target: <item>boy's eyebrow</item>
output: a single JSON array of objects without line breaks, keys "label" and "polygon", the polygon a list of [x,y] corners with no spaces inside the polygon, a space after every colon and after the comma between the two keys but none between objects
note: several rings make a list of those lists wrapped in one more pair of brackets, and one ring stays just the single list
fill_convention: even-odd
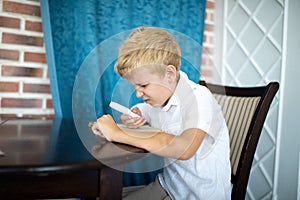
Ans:
[{"label": "boy's eyebrow", "polygon": [[140,86],[142,85],[149,84],[147,82],[137,81],[139,80],[135,81],[137,80],[131,82],[132,85]]},{"label": "boy's eyebrow", "polygon": [[145,85],[149,83],[146,82],[142,82],[140,83],[136,83],[136,85]]}]

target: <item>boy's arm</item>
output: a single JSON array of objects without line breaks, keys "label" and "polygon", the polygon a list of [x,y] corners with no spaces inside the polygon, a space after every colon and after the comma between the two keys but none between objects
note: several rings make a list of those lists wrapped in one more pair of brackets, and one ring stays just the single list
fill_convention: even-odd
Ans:
[{"label": "boy's arm", "polygon": [[177,159],[184,160],[191,158],[195,153],[199,147],[203,140],[206,134],[205,132],[199,129],[193,128],[185,130],[182,134],[177,136],[163,132],[155,132],[151,133],[147,132],[147,135],[144,134],[138,135],[136,131],[132,132],[128,131],[125,132],[118,127],[110,115],[105,115],[100,118],[97,121],[102,132],[106,139],[110,141],[118,142],[127,144],[142,148],[150,152],[164,157],[168,157]]},{"label": "boy's arm", "polygon": [[146,149],[150,152],[161,156],[166,157],[182,160],[186,160],[190,158],[195,154],[202,142],[204,138],[206,133],[204,131],[194,128],[196,129],[189,129],[185,130],[182,134],[177,136],[163,132],[152,133],[150,137],[132,137],[132,135],[127,133],[123,134],[119,139],[123,139],[120,142],[121,142],[142,148]]}]

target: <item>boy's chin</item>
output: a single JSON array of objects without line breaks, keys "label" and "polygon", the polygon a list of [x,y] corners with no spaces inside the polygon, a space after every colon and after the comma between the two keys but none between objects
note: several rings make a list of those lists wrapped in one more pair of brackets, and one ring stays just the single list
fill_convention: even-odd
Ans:
[{"label": "boy's chin", "polygon": [[155,108],[162,107],[162,105],[160,104],[155,104],[148,102],[150,103],[145,102],[148,104],[152,106],[153,107],[157,107]]}]

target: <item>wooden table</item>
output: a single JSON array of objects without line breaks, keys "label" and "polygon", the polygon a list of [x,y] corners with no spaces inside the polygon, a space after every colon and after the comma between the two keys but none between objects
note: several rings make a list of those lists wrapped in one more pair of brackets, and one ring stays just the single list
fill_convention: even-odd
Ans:
[{"label": "wooden table", "polygon": [[[100,197],[101,199],[121,199],[122,191],[122,166],[127,163],[144,157],[144,150],[129,146],[107,142],[103,140],[98,140],[95,136],[90,135],[93,151],[82,142],[72,119],[12,119],[0,124],[0,150],[4,152],[4,156],[0,156],[0,199],[31,199],[54,198],[93,198]],[[87,127],[86,134],[90,134]],[[119,152],[118,148],[124,150]]]}]

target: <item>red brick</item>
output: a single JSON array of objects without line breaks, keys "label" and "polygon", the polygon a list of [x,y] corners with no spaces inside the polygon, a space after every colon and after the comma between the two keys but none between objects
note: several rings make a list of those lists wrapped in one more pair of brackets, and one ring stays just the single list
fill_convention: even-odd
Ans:
[{"label": "red brick", "polygon": [[19,84],[16,82],[0,82],[0,92],[18,92]]},{"label": "red brick", "polygon": [[26,21],[25,25],[25,29],[27,30],[39,32],[42,32],[42,24],[41,22],[27,21]]},{"label": "red brick", "polygon": [[24,59],[24,61],[29,62],[47,63],[46,58],[46,57],[45,53],[37,53],[29,52],[25,52]]},{"label": "red brick", "polygon": [[41,108],[42,106],[42,100],[40,99],[25,99],[7,98],[2,98],[1,103],[1,107],[12,108]]},{"label": "red brick", "polygon": [[8,17],[2,16],[0,16],[0,27],[14,28],[19,29],[20,27],[20,19]]},{"label": "red brick", "polygon": [[207,35],[204,34],[203,37],[203,43],[206,42],[207,42]]},{"label": "red brick", "polygon": [[43,46],[43,39],[42,37],[30,36],[21,35],[17,34],[7,33],[3,33],[2,40],[3,43],[14,44],[26,45],[37,46]]},{"label": "red brick", "polygon": [[205,30],[211,32],[214,30],[214,26],[210,24],[205,24]]},{"label": "red brick", "polygon": [[201,77],[212,77],[212,71],[210,70],[206,70],[202,69],[200,73],[201,75]]},{"label": "red brick", "polygon": [[213,21],[214,19],[214,15],[215,14],[211,13],[206,12],[205,15],[205,20],[208,21]]},{"label": "red brick", "polygon": [[215,3],[210,1],[206,1],[206,9],[214,9],[215,7]]},{"label": "red brick", "polygon": [[0,59],[15,60],[19,60],[19,51],[15,50],[0,49]]},{"label": "red brick", "polygon": [[49,94],[51,93],[50,86],[51,85],[41,84],[29,84],[25,83],[23,87],[23,92],[36,93],[44,93]]},{"label": "red brick", "polygon": [[31,5],[20,3],[7,1],[3,1],[3,11],[16,13],[28,15],[35,16],[41,16],[40,8],[39,6]]},{"label": "red brick", "polygon": [[41,68],[35,68],[25,67],[21,67],[11,66],[3,65],[2,68],[2,76],[13,76],[30,77],[42,77],[42,73],[43,73]]},{"label": "red brick", "polygon": [[52,99],[47,99],[46,106],[48,108],[53,108],[53,103]]},{"label": "red brick", "polygon": [[213,55],[213,49],[209,47],[203,47],[203,54],[206,54]]}]

